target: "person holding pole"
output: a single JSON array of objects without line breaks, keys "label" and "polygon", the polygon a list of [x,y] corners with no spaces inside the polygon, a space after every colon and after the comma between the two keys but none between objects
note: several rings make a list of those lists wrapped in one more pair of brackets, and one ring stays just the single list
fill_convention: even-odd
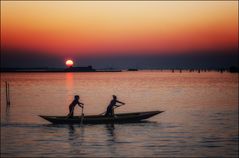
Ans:
[{"label": "person holding pole", "polygon": [[120,101],[116,99],[118,98],[114,95],[113,94],[113,98],[107,108],[107,110],[105,114],[105,116],[108,116],[113,117],[114,115],[114,107],[118,107],[122,105],[116,105],[116,103],[119,103],[123,105],[126,104]]},{"label": "person holding pole", "polygon": [[75,95],[74,98],[74,99],[70,105],[69,106],[69,114],[67,115],[68,117],[66,118],[69,118],[73,117],[74,113],[74,109],[77,104],[82,108],[83,111],[83,106],[84,104],[80,102],[79,101],[80,98],[79,95]]}]

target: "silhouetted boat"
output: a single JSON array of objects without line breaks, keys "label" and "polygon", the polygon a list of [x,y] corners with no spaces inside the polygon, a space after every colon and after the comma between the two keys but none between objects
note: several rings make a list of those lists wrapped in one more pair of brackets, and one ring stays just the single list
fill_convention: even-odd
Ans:
[{"label": "silhouetted boat", "polygon": [[115,114],[115,117],[109,117],[102,115],[92,115],[84,116],[83,119],[81,119],[81,116],[75,116],[71,118],[67,118],[67,116],[43,116],[41,115],[39,116],[50,122],[56,124],[80,124],[82,120],[83,124],[98,124],[117,123],[126,123],[139,122],[142,120],[146,119],[163,112],[164,111],[149,111],[147,112],[141,112],[127,113]]}]

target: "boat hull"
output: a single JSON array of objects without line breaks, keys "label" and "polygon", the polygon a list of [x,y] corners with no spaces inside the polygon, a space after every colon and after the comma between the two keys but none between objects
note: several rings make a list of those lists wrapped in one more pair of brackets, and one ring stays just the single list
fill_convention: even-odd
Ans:
[{"label": "boat hull", "polygon": [[107,117],[103,115],[94,115],[84,116],[82,119],[81,116],[75,116],[71,118],[67,118],[67,116],[44,116],[40,115],[42,118],[54,124],[82,124],[80,123],[87,124],[99,124],[118,123],[126,123],[139,122],[141,121],[149,118],[163,112],[164,111],[150,111],[146,112],[141,112],[129,113],[115,114],[115,117]]}]

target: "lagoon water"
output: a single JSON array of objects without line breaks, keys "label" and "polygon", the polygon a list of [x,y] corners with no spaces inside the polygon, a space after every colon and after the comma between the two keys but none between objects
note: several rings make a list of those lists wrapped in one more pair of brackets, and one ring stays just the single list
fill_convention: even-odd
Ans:
[{"label": "lagoon water", "polygon": [[[182,156],[187,157],[195,156],[200,157],[215,156],[238,157],[238,74],[213,72],[204,72],[200,73],[194,72],[188,72],[146,71],[139,71],[137,72],[122,72],[112,73],[108,72],[86,73],[1,73],[1,156],[6,157],[38,157],[42,156],[65,157],[72,156],[76,157],[83,156],[97,157],[104,156],[119,156],[124,157],[131,156],[144,157],[148,156],[155,157],[161,156],[168,157]],[[68,105],[76,94],[80,95],[82,101],[85,105],[84,111],[85,115],[90,114],[99,114],[104,112],[113,94],[117,95],[119,100],[127,103],[115,111],[119,113],[124,112],[146,111],[151,110],[163,110],[164,112],[156,116],[151,118],[146,123],[138,123],[107,125],[53,125],[37,116],[40,115],[66,115],[68,112]],[[10,82],[10,92],[11,104],[9,108],[6,107],[5,96],[5,85],[4,81]],[[80,108],[75,107],[75,115],[80,115]]]}]

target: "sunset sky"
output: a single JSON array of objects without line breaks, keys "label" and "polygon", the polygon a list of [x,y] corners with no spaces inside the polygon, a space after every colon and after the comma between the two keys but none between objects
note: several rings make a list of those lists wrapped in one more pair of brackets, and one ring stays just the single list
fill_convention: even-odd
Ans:
[{"label": "sunset sky", "polygon": [[[74,1],[69,2],[65,1],[1,1],[1,48],[2,48],[5,66],[12,66],[13,61],[20,66],[21,61],[17,61],[14,57],[21,56],[22,61],[29,60],[31,61],[37,60],[41,63],[47,62],[53,65],[60,65],[49,61],[50,58],[60,60],[64,63],[67,58],[75,60],[86,57],[121,56],[133,55],[137,56],[152,55],[164,55],[177,56],[185,54],[193,55],[197,53],[213,55],[218,52],[225,55],[235,53],[238,48],[238,1],[232,1],[227,2],[221,1],[190,1],[186,2],[180,1],[152,1],[148,2],[142,1]],[[42,56],[37,59],[34,56]],[[49,57],[48,61],[43,59]],[[29,55],[33,57],[29,59]]]}]

